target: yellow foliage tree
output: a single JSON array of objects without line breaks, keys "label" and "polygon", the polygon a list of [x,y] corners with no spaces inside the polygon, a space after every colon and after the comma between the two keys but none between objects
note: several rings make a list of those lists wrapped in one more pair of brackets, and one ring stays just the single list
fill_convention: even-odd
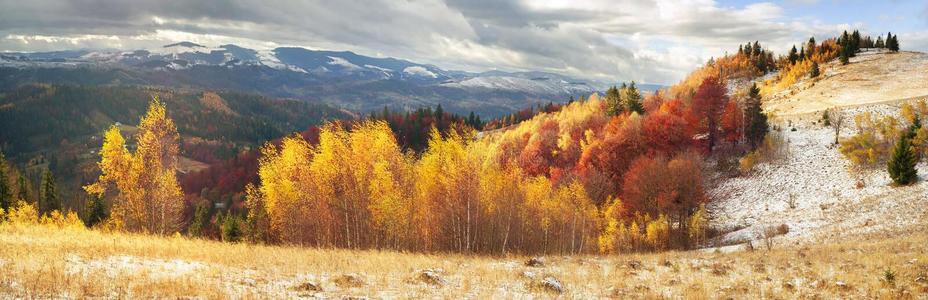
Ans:
[{"label": "yellow foliage tree", "polygon": [[165,106],[155,97],[151,102],[147,113],[141,119],[136,138],[137,149],[134,154],[128,151],[123,137],[118,127],[114,125],[104,133],[104,143],[100,153],[101,159],[98,164],[101,170],[101,174],[96,183],[84,187],[88,193],[103,196],[113,190],[113,217],[118,218],[124,229],[161,234],[170,234],[180,229],[183,205],[183,196],[176,177],[176,169],[179,137],[173,121],[168,117]]},{"label": "yellow foliage tree", "polygon": [[662,250],[666,249],[669,243],[669,237],[670,227],[668,219],[665,215],[660,215],[658,218],[653,220],[646,225],[646,239],[648,243],[653,249]]},{"label": "yellow foliage tree", "polygon": [[460,252],[472,252],[476,244],[477,227],[480,220],[481,204],[479,200],[479,174],[480,160],[467,147],[474,133],[452,130],[443,138],[438,131],[433,129],[426,151],[416,166],[416,205],[415,218],[419,226],[420,237],[424,239],[424,248],[431,249],[454,250]]}]

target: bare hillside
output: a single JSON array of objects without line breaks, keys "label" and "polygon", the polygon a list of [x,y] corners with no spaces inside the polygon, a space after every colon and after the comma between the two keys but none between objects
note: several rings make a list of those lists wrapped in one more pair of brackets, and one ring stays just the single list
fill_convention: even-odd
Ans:
[{"label": "bare hillside", "polygon": [[[765,100],[766,110],[776,116],[772,121],[784,138],[787,154],[775,162],[760,164],[752,174],[728,178],[721,175],[713,185],[712,194],[715,201],[709,206],[714,225],[726,233],[715,241],[717,245],[733,245],[753,241],[759,244],[768,229],[785,224],[790,230],[785,236],[775,238],[783,243],[817,243],[827,240],[874,234],[884,236],[923,230],[928,204],[928,163],[918,164],[919,182],[909,187],[893,187],[884,166],[852,174],[849,162],[843,158],[834,144],[834,131],[820,122],[822,110],[838,107],[847,117],[841,139],[855,134],[854,115],[866,112],[897,117],[902,102],[928,98],[928,54],[911,52],[889,53],[865,52],[852,59],[851,65],[842,66],[834,62],[828,63],[823,77],[814,82],[808,79],[798,83],[790,89]],[[863,186],[855,184],[861,178]]]},{"label": "bare hillside", "polygon": [[791,88],[771,97],[766,104],[766,110],[780,116],[790,116],[818,112],[833,107],[846,107],[898,101],[928,96],[928,54],[915,52],[901,52],[895,53],[866,51],[851,59],[850,65],[842,66],[836,60],[825,65],[822,77],[816,80],[807,79],[798,83]]}]

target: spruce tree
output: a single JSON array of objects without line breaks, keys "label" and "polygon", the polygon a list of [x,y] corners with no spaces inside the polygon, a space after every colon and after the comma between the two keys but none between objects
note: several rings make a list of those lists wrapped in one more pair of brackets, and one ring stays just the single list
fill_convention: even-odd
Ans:
[{"label": "spruce tree", "polygon": [[625,103],[625,109],[630,112],[636,112],[643,115],[644,111],[642,100],[642,96],[636,86],[633,80],[623,91],[623,96]]},{"label": "spruce tree", "polygon": [[878,40],[877,38],[875,45],[875,48],[885,48],[885,45],[882,36],[878,36]]},{"label": "spruce tree", "polygon": [[908,134],[903,134],[900,137],[895,147],[891,157],[888,163],[888,173],[895,184],[900,185],[907,185],[917,181],[917,172],[915,168],[917,162],[916,160],[914,148],[910,145],[910,138]]},{"label": "spruce tree", "polygon": [[788,56],[788,60],[789,60],[791,65],[796,63],[797,59],[798,61],[798,56],[796,47],[794,44],[793,46],[789,52]]},{"label": "spruce tree", "polygon": [[813,61],[811,68],[810,75],[811,78],[815,78],[819,76],[820,75],[820,71],[819,66],[817,62]]},{"label": "spruce tree", "polygon": [[756,86],[756,84],[752,84],[747,98],[745,104],[744,112],[746,121],[745,135],[751,145],[752,149],[755,149],[764,139],[769,129],[767,117],[763,112],[761,104],[761,98],[759,94],[759,90]]},{"label": "spruce tree", "polygon": [[60,205],[54,176],[50,171],[46,169],[43,175],[40,191],[40,212],[45,213],[60,209]]},{"label": "spruce tree", "polygon": [[9,183],[9,175],[7,167],[7,163],[5,158],[2,152],[0,152],[0,209],[3,209],[4,212],[9,210],[9,209],[13,204],[13,200],[12,189]]}]

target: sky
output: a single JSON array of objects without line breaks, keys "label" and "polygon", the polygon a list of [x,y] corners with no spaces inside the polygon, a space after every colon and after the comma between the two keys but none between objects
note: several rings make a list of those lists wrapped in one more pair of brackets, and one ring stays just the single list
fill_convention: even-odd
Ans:
[{"label": "sky", "polygon": [[903,50],[928,51],[928,0],[859,1],[849,0],[720,1],[708,0],[533,0],[315,0],[295,1],[273,0],[220,0],[200,1],[178,0],[0,0],[0,51],[48,51],[82,49],[150,49],[181,41],[189,41],[213,47],[229,43],[255,49],[270,49],[282,46],[297,46],[313,49],[348,51],[375,57],[394,57],[451,69],[471,71],[503,70],[510,71],[544,71],[609,82],[632,81],[672,85],[708,59],[736,51],[739,44],[755,40],[779,54],[813,36],[820,40],[836,36],[844,30],[860,29],[864,34],[876,35],[891,31],[898,36]]}]

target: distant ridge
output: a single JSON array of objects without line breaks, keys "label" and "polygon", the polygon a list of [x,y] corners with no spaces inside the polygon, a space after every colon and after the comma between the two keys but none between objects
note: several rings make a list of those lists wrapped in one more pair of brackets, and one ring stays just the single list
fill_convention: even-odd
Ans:
[{"label": "distant ridge", "polygon": [[181,47],[198,48],[196,47],[202,48],[206,48],[206,46],[187,41],[184,41],[176,43],[170,44],[163,46],[164,48],[177,47]]}]

